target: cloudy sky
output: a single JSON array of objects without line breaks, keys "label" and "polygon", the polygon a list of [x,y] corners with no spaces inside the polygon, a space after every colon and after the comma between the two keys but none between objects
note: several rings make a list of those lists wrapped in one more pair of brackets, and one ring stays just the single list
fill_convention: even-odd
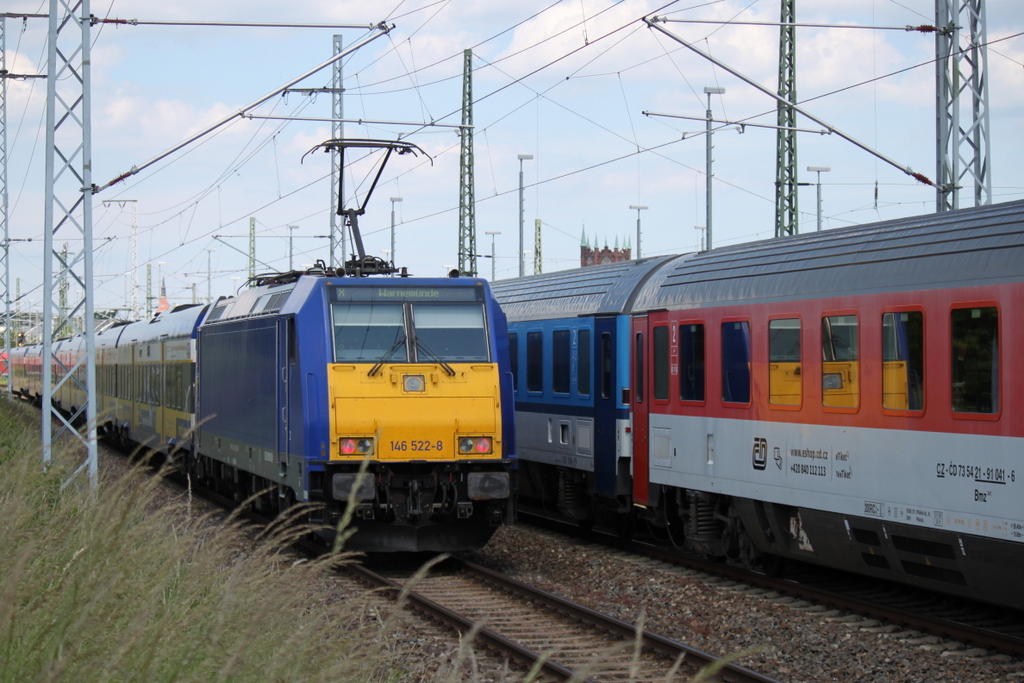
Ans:
[{"label": "cloudy sky", "polygon": [[[463,50],[473,49],[477,252],[489,255],[494,231],[496,277],[517,275],[519,169],[524,170],[527,272],[532,272],[534,220],[542,220],[544,272],[576,267],[582,234],[591,242],[637,246],[637,213],[630,205],[650,207],[640,212],[643,256],[697,250],[706,219],[704,122],[644,113],[704,118],[707,85],[726,89],[710,101],[715,119],[773,125],[775,100],[641,21],[652,14],[670,17],[665,28],[771,91],[777,87],[779,31],[779,7],[778,1],[530,0],[507,2],[452,0],[386,0],[380,3],[316,0],[288,4],[275,0],[154,3],[137,0],[92,0],[90,11],[99,17],[138,20],[140,25],[101,25],[92,30],[93,181],[101,186],[330,59],[335,33],[349,46],[372,34],[360,29],[148,25],[142,22],[296,23],[369,26],[384,21],[395,28],[344,60],[344,118],[388,124],[345,124],[346,137],[411,141],[428,155],[392,157],[360,220],[367,253],[383,257],[390,246],[391,208],[396,210],[396,262],[417,276],[438,276],[458,262],[459,141],[453,125],[461,122]],[[329,155],[305,153],[331,136],[330,123],[286,118],[325,119],[331,115],[331,96],[279,95],[223,128],[95,196],[94,225],[97,308],[125,307],[131,298],[131,202],[137,213],[140,304],[146,295],[146,263],[151,266],[154,295],[161,275],[172,303],[191,301],[193,284],[201,299],[233,293],[246,277],[249,220],[256,219],[258,271],[287,269],[291,231],[295,266],[327,258],[331,188]],[[934,36],[891,28],[934,23],[934,0],[799,0],[797,22],[830,26],[797,29],[797,96],[805,110],[905,168],[936,178]],[[830,167],[821,175],[825,229],[935,211],[935,190],[838,136],[805,131],[797,137],[800,182],[817,182],[807,166]],[[24,307],[40,306],[45,147],[45,82],[9,81],[7,103],[9,220],[12,243],[12,291],[19,277]],[[774,233],[775,131],[748,126],[715,133],[713,208],[714,246],[770,238]],[[988,0],[992,201],[1024,199],[1024,17],[1017,0]],[[45,72],[46,20],[6,19],[7,67],[12,74]],[[346,205],[363,204],[379,156],[356,151],[346,167]],[[816,187],[800,190],[801,233],[816,229]],[[45,13],[48,2],[10,0],[8,12]],[[329,67],[295,87],[330,87]],[[798,127],[818,132],[822,126],[798,116]],[[490,277],[491,259],[478,260],[480,274]],[[961,192],[961,206],[973,205],[973,190]]]}]

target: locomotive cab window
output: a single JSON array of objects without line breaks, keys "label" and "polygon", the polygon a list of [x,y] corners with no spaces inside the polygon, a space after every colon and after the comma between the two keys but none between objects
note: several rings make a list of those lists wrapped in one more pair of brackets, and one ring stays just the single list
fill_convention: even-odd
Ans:
[{"label": "locomotive cab window", "polygon": [[918,310],[882,313],[883,409],[894,410],[924,411],[924,325],[923,314]]},{"label": "locomotive cab window", "polygon": [[412,316],[419,361],[439,360],[457,362],[486,362],[489,358],[483,308],[478,304],[424,304],[412,306]]},{"label": "locomotive cab window", "polygon": [[800,406],[802,401],[801,328],[800,319],[777,319],[769,321],[769,402],[775,405]]},{"label": "locomotive cab window", "polygon": [[994,307],[959,308],[951,311],[952,360],[951,364],[952,410],[958,413],[993,414],[998,412],[999,381],[998,355],[998,310]]},{"label": "locomotive cab window", "polygon": [[399,304],[366,303],[362,304],[333,304],[332,309],[336,362],[376,362],[386,357],[388,361],[403,362],[408,358],[405,342],[405,330],[403,306]]},{"label": "locomotive cab window", "polygon": [[840,315],[822,317],[822,405],[826,407],[841,408],[859,408],[859,362],[858,339],[858,320],[856,315]]}]

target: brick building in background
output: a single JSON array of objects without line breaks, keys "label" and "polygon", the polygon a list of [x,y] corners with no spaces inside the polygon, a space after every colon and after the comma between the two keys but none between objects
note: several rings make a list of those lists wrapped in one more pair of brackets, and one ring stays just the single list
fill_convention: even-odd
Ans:
[{"label": "brick building in background", "polygon": [[594,239],[594,245],[590,246],[584,229],[581,240],[581,267],[607,263],[626,261],[631,260],[631,245],[627,242],[626,246],[620,248],[617,236],[614,248],[609,248],[606,239],[604,247],[599,247],[597,238]]}]

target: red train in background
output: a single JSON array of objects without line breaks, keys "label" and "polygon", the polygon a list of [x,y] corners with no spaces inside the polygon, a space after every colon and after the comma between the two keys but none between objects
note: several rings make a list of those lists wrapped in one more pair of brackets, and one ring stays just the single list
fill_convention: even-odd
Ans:
[{"label": "red train in background", "polygon": [[522,494],[585,524],[612,524],[625,531],[642,521],[673,542],[709,556],[765,567],[789,557],[1024,609],[1024,587],[1018,577],[1024,550],[1024,363],[1019,352],[1024,321],[1024,202],[1015,202],[722,248],[502,281],[492,286],[511,324]]}]

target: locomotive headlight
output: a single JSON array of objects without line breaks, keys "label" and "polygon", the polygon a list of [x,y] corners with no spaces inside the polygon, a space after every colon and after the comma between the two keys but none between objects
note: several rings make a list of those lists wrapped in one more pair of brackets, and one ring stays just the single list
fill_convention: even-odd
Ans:
[{"label": "locomotive headlight", "polygon": [[422,375],[403,375],[403,390],[406,392],[423,392],[425,389],[425,377]]},{"label": "locomotive headlight", "polygon": [[467,475],[467,489],[468,497],[473,500],[483,500],[508,498],[511,493],[509,473],[505,472],[472,472]]},{"label": "locomotive headlight", "polygon": [[374,444],[373,439],[354,437],[342,437],[339,442],[339,448],[342,455],[349,456],[357,455],[362,456],[374,454]]},{"label": "locomotive headlight", "polygon": [[462,454],[491,454],[493,451],[493,440],[489,437],[463,437],[459,439],[459,452]]},{"label": "locomotive headlight", "polygon": [[843,387],[842,375],[838,373],[824,373],[822,379],[822,388],[826,390],[835,390],[842,389]]}]

